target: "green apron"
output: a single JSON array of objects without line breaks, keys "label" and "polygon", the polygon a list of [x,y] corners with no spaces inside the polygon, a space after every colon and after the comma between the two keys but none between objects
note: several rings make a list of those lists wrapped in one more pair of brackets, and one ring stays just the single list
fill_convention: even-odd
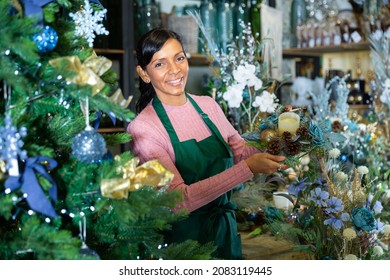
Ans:
[{"label": "green apron", "polygon": [[[202,244],[213,241],[217,248],[213,257],[224,259],[242,259],[241,240],[240,236],[237,231],[237,226],[235,214],[236,205],[231,202],[232,191],[228,191],[210,203],[190,213],[188,218],[172,225],[172,230],[165,234],[166,241],[178,243],[189,239],[198,241]],[[198,142],[194,139],[180,142],[176,133],[160,100],[156,96],[153,100],[153,106],[169,135],[174,151],[176,160],[175,165],[180,173],[185,183],[189,185],[217,174],[232,166],[233,164],[233,156],[230,148],[214,124],[189,95],[187,97],[212,132],[212,135]]]}]

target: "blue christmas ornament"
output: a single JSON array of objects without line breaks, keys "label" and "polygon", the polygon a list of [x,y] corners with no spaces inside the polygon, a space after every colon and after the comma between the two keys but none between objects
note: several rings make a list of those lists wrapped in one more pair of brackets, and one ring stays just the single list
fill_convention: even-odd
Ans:
[{"label": "blue christmas ornament", "polygon": [[33,36],[33,40],[36,44],[39,51],[43,53],[53,50],[56,46],[58,41],[58,36],[56,31],[51,27],[47,25],[43,27],[42,31],[38,33]]},{"label": "blue christmas ornament", "polygon": [[101,160],[105,154],[106,148],[106,144],[104,138],[91,127],[87,127],[86,129],[74,137],[72,144],[72,155],[82,162],[87,163],[95,163]]}]

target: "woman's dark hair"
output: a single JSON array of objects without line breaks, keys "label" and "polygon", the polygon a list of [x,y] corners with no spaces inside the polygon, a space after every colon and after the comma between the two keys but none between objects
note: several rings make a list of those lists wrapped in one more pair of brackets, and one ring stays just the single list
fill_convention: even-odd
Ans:
[{"label": "woman's dark hair", "polygon": [[[176,33],[170,30],[162,28],[156,28],[146,33],[142,36],[138,42],[136,49],[136,53],[137,65],[141,67],[144,70],[146,70],[146,66],[150,63],[154,54],[160,50],[167,41],[167,40],[172,38],[178,40],[183,47],[182,42],[180,36]],[[139,88],[141,95],[137,102],[136,107],[136,111],[137,113],[141,112],[152,99],[156,94],[154,89],[151,83],[146,83],[141,79],[139,79]]]}]

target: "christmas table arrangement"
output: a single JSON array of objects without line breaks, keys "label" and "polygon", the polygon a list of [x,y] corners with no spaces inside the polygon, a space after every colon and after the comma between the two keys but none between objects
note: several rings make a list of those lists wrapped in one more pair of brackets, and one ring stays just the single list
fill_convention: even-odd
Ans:
[{"label": "christmas table arrangement", "polygon": [[[235,193],[235,199],[240,209],[238,219],[243,218],[243,222],[252,222],[252,234],[258,234],[264,231],[270,231],[278,238],[288,238],[296,244],[296,249],[305,251],[312,259],[381,259],[390,258],[387,244],[390,232],[389,217],[389,186],[388,132],[388,124],[380,110],[370,109],[365,118],[358,116],[351,118],[349,114],[348,96],[350,91],[347,85],[348,75],[341,77],[337,76],[327,82],[321,93],[305,92],[299,93],[311,96],[311,104],[304,108],[294,108],[288,105],[281,105],[275,94],[279,83],[267,75],[267,66],[261,56],[266,39],[261,42],[255,41],[250,25],[241,24],[242,33],[225,49],[219,47],[204,26],[199,14],[193,13],[203,35],[205,53],[210,60],[211,75],[205,84],[209,94],[219,102],[230,120],[250,145],[270,154],[286,156],[285,164],[291,167],[285,171],[266,176],[260,176],[245,184],[244,188]],[[377,61],[386,61],[389,43],[375,47],[383,52],[377,56],[376,65],[383,65]],[[386,81],[382,76],[381,87],[385,86],[381,102],[388,104]],[[265,196],[271,189],[272,193],[270,197]]]},{"label": "christmas table arrangement", "polygon": [[[295,249],[304,251],[310,257],[316,259],[389,259],[388,243],[390,235],[389,215],[388,164],[385,159],[388,149],[382,147],[386,139],[382,139],[383,133],[379,133],[375,124],[363,124],[349,119],[346,99],[348,92],[344,77],[331,80],[325,89],[321,100],[314,99],[312,108],[307,111],[299,108],[293,109],[289,106],[279,106],[273,114],[261,121],[258,131],[244,134],[249,144],[275,155],[286,155],[286,164],[292,167],[278,177],[279,191],[274,194],[275,206],[271,204],[264,204],[264,218],[267,224],[263,229],[269,230],[279,238],[287,238],[296,244]],[[329,100],[331,83],[337,83],[338,102],[335,108],[331,108]],[[275,203],[282,199],[286,200],[280,205]]]}]

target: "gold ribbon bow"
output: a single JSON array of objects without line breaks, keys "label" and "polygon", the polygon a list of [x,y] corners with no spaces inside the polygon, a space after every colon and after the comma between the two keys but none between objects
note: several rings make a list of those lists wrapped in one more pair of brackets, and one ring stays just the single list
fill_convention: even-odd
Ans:
[{"label": "gold ribbon bow", "polygon": [[97,94],[104,87],[105,83],[100,77],[104,73],[111,68],[113,62],[106,58],[101,56],[97,56],[94,51],[93,54],[89,57],[82,63],[78,56],[72,56],[62,57],[50,60],[49,64],[54,67],[57,67],[65,65],[67,69],[77,74],[72,77],[67,79],[67,81],[80,85],[89,85],[92,87],[92,91],[93,95]]},{"label": "gold ribbon bow", "polygon": [[124,97],[120,88],[118,88],[114,93],[114,94],[109,97],[109,99],[111,102],[120,106],[123,108],[127,108],[129,105],[133,97],[134,96],[129,96],[126,100]]},{"label": "gold ribbon bow", "polygon": [[117,168],[117,173],[123,174],[123,178],[107,179],[103,179],[101,185],[101,192],[104,197],[111,198],[120,199],[128,197],[128,193],[137,190],[143,186],[160,186],[168,184],[173,178],[173,173],[165,168],[163,165],[156,160],[148,161],[137,167],[140,160],[136,156],[122,166]]}]

